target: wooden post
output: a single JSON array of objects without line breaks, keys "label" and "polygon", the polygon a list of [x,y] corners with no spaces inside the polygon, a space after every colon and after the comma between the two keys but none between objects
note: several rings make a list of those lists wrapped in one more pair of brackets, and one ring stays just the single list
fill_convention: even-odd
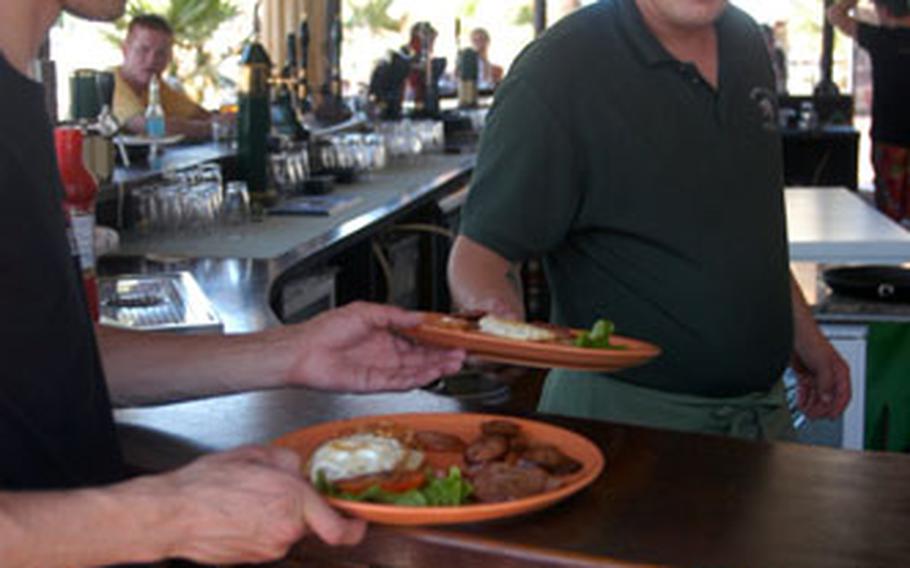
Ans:
[{"label": "wooden post", "polygon": [[318,116],[322,108],[334,105],[337,101],[325,97],[327,87],[331,85],[331,58],[334,48],[331,44],[332,40],[330,33],[332,22],[341,15],[341,0],[306,0],[306,15],[310,31],[309,68],[308,73],[314,105]]},{"label": "wooden post", "polygon": [[329,36],[328,29],[330,20],[330,2],[326,0],[305,0],[306,10],[305,10],[310,32],[308,77],[315,102],[318,107],[321,87],[325,84],[329,72],[327,58]]},{"label": "wooden post", "polygon": [[821,74],[821,78],[814,90],[816,96],[833,96],[838,94],[838,89],[833,80],[833,60],[834,38],[833,28],[826,16],[826,10],[833,2],[833,0],[825,0],[822,4],[822,19],[823,23],[822,44],[822,53],[820,61]]},{"label": "wooden post", "polygon": [[547,27],[547,0],[535,0],[534,9],[534,21],[535,37],[541,35]]}]

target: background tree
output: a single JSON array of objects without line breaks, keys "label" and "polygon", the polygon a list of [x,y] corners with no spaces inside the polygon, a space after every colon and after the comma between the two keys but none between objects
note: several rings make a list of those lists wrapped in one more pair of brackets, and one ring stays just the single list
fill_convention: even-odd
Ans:
[{"label": "background tree", "polygon": [[375,35],[380,35],[387,31],[397,33],[402,30],[406,17],[396,19],[389,14],[389,10],[395,0],[366,0],[358,2],[350,2],[346,7],[350,14],[344,25],[349,28],[365,28]]}]

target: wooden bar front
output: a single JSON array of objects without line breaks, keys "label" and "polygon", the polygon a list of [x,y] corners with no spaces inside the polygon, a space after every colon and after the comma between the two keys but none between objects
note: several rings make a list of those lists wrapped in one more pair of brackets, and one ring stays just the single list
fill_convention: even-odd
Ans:
[{"label": "wooden bar front", "polygon": [[[834,568],[906,565],[910,560],[910,456],[854,452],[791,444],[768,444],[541,415],[534,417],[582,432],[604,450],[607,465],[603,474],[590,488],[554,507],[528,516],[471,525],[421,528],[371,527],[366,541],[354,548],[330,548],[306,537],[295,551],[294,557],[386,566],[611,566],[627,562],[645,565]],[[360,415],[420,411],[442,412],[472,410],[454,400],[421,391],[398,395],[331,395],[298,390],[284,390],[223,397],[155,408],[118,411],[126,456],[137,468],[161,470],[177,465],[204,451],[217,450],[252,442],[265,442],[283,433],[323,421]]]}]

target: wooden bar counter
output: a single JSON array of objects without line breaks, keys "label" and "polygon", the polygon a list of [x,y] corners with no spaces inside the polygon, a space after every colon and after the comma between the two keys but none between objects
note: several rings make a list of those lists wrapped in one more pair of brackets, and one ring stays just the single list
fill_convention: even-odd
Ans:
[{"label": "wooden bar counter", "polygon": [[[856,452],[792,444],[762,444],[716,437],[541,415],[531,417],[573,429],[597,443],[606,456],[606,470],[590,488],[551,508],[521,517],[478,524],[421,528],[371,526],[366,540],[355,548],[330,548],[307,536],[281,566],[319,566],[323,562],[346,562],[375,566],[457,567],[468,566],[603,566],[658,565],[713,567],[756,567],[845,568],[910,566],[910,456]],[[280,390],[214,398],[152,408],[119,410],[117,418],[127,459],[138,471],[163,470],[176,466],[203,452],[266,441],[304,426],[353,416],[413,412],[491,411],[424,391],[363,396],[323,394],[302,390]]]}]

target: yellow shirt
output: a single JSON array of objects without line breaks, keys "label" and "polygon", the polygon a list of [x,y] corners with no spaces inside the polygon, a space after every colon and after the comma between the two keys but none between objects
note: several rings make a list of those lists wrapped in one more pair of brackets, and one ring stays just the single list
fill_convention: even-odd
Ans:
[{"label": "yellow shirt", "polygon": [[[135,92],[132,88],[122,77],[119,68],[114,72],[115,80],[113,103],[113,114],[123,125],[135,116],[144,114],[148,103],[148,93],[140,94]],[[160,89],[161,103],[166,117],[187,119],[196,118],[204,118],[209,114],[203,108],[194,102],[185,94],[168,86],[165,81],[160,81]]]}]

